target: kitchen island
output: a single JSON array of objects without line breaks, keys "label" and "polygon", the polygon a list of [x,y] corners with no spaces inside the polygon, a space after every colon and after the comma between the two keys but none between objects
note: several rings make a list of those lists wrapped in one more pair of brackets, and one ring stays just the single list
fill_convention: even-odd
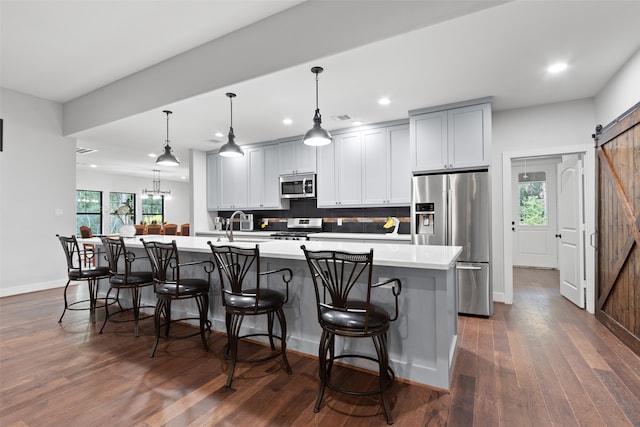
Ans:
[{"label": "kitchen island", "polygon": [[[321,329],[318,324],[314,289],[309,269],[300,246],[304,243],[309,250],[337,250],[355,252],[374,250],[373,280],[378,281],[382,278],[399,278],[402,282],[402,292],[399,299],[399,318],[391,324],[388,336],[390,363],[397,377],[444,390],[449,390],[457,338],[457,290],[455,263],[461,251],[459,247],[319,241],[258,240],[254,242],[232,242],[236,246],[251,247],[257,244],[260,249],[262,271],[287,267],[293,269],[293,279],[290,284],[289,301],[285,308],[287,323],[287,345],[289,349],[317,356]],[[212,238],[187,236],[144,236],[145,240],[167,241],[176,240],[182,262],[211,259],[211,252],[207,242]],[[225,332],[224,310],[221,304],[217,270],[212,276],[210,315],[214,329]],[[358,353],[375,354],[371,340],[354,339],[346,341],[336,339],[336,352],[345,347],[344,353]],[[394,309],[394,301],[391,289],[379,288],[372,293],[372,301],[386,307],[392,313]],[[267,328],[261,315],[255,318],[246,318],[243,327],[247,333]],[[138,237],[125,239],[128,248],[142,255],[144,250]],[[174,311],[184,310],[184,314],[191,314],[198,309],[185,303],[174,307]],[[268,278],[266,286],[277,288],[282,284],[278,278]],[[144,300],[153,303],[155,298],[150,290],[142,296]],[[100,244],[99,239],[79,239],[80,242]],[[375,370],[374,365],[361,365],[361,360],[352,362],[364,368]],[[201,269],[195,269],[189,274],[204,274]],[[213,243],[220,246],[227,243]]]}]

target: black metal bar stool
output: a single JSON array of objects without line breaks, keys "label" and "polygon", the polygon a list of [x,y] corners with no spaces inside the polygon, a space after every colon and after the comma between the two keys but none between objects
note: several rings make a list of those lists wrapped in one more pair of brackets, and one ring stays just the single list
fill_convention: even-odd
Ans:
[{"label": "black metal bar stool", "polygon": [[[289,268],[260,272],[260,257],[258,245],[253,248],[243,248],[227,245],[215,246],[209,241],[220,279],[222,303],[226,311],[226,326],[228,337],[228,343],[225,349],[225,357],[229,358],[231,362],[228,373],[227,387],[231,386],[236,363],[241,362],[258,363],[281,356],[288,374],[292,373],[286,354],[286,320],[282,306],[288,302],[288,287],[292,277],[292,272]],[[238,357],[238,343],[245,337],[264,336],[268,337],[272,353],[266,356],[247,359]],[[267,314],[268,328],[267,333],[253,333],[240,336],[240,332],[244,316],[253,316]],[[285,293],[267,288],[262,282],[265,276],[282,272],[282,280],[285,285]],[[273,334],[274,316],[277,316],[282,334],[278,336]],[[280,341],[280,351],[275,351],[274,338]],[[253,279],[246,278],[250,272],[254,272]]]},{"label": "black metal bar stool", "polygon": [[[395,379],[395,375],[389,364],[387,344],[387,333],[390,322],[398,318],[398,297],[401,291],[401,283],[399,279],[389,279],[383,282],[372,284],[373,249],[365,253],[355,253],[336,251],[308,251],[303,244],[302,249],[309,266],[316,294],[318,320],[322,330],[319,346],[319,368],[320,386],[314,411],[319,411],[326,387],[339,392],[359,396],[380,394],[381,402],[388,424],[394,424],[386,392]],[[331,382],[330,377],[334,361],[342,358],[360,358],[377,362],[379,374],[379,388],[371,391],[359,391],[347,389]],[[350,338],[372,338],[378,357],[372,357],[360,354],[347,354],[335,355],[335,336]],[[374,288],[393,283],[392,292],[395,298],[395,314],[392,318],[384,308],[371,302],[371,293]]]},{"label": "black metal bar stool", "polygon": [[[156,307],[154,312],[155,340],[150,357],[154,357],[159,341],[162,325],[162,316],[165,320],[165,337],[169,336],[170,327],[172,323],[189,320],[199,320],[199,328],[197,332],[178,337],[179,338],[186,338],[200,335],[204,349],[208,352],[208,345],[204,333],[211,330],[211,323],[208,319],[210,276],[214,268],[212,261],[200,261],[180,263],[177,245],[175,239],[170,243],[166,243],[154,241],[146,241],[140,238],[148,255],[152,269],[154,288],[157,299]],[[171,305],[173,300],[193,299],[197,305],[199,314],[197,318],[193,317],[177,319],[171,319]],[[186,277],[181,272],[182,268],[201,264],[208,279]]]},{"label": "black metal bar stool", "polygon": [[[156,309],[154,306],[141,306],[141,289],[147,286],[153,285],[153,277],[151,271],[132,271],[133,262],[147,258],[136,258],[135,254],[127,250],[123,237],[114,238],[102,237],[101,239],[106,253],[109,266],[109,280],[110,288],[105,296],[108,300],[111,291],[115,289],[118,294],[121,289],[129,289],[131,293],[132,307],[128,308],[122,308],[112,313],[109,312],[108,304],[105,304],[105,309],[106,315],[102,326],[99,332],[101,334],[108,320],[114,322],[134,322],[134,336],[139,337],[139,320],[145,319],[154,316],[150,314],[140,317],[140,308]],[[118,315],[132,310],[133,318],[122,319],[112,317]]]},{"label": "black metal bar stool", "polygon": [[[95,309],[103,306],[97,306],[98,284],[99,279],[109,278],[109,267],[99,266],[96,267],[91,265],[83,267],[84,250],[80,250],[76,236],[73,235],[69,237],[56,235],[61,243],[66,257],[68,273],[68,280],[64,289],[64,310],[58,321],[60,323],[67,310],[89,310],[91,322],[95,321]],[[87,299],[79,300],[69,303],[67,296],[67,292],[69,285],[72,281],[86,281],[88,286],[89,295]],[[81,307],[75,307],[80,304],[84,305]],[[95,256],[95,251],[91,253]]]}]

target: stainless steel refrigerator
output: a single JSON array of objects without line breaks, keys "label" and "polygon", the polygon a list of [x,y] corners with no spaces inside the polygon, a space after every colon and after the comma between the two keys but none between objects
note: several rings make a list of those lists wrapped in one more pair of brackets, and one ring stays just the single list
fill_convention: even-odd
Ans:
[{"label": "stainless steel refrigerator", "polygon": [[463,250],[456,266],[458,287],[458,313],[490,317],[493,313],[492,286],[490,276],[490,188],[487,170],[412,176],[412,203],[411,207],[412,227],[412,243],[418,245],[442,245],[461,246]]}]

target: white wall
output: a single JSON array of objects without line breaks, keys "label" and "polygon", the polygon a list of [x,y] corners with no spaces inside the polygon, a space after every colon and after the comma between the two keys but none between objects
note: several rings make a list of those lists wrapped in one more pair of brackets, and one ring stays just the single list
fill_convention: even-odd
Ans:
[{"label": "white wall", "polygon": [[[504,152],[508,152],[565,146],[583,146],[590,150],[594,142],[591,137],[595,127],[594,102],[590,99],[511,110],[493,112],[492,160],[491,158],[492,192],[492,273],[494,296],[497,301],[504,301],[505,284],[503,275],[505,254],[503,242],[504,238],[505,221],[510,222],[511,218],[503,218],[503,176],[502,165]],[[589,235],[594,230],[586,230]]]},{"label": "white wall", "polygon": [[[141,192],[142,188],[153,189],[153,179],[113,174],[96,171],[77,170],[75,189],[102,191],[102,201],[104,209],[109,209],[109,192],[127,192],[136,194],[136,222],[140,222],[142,217],[141,198]],[[172,200],[165,200],[165,221],[178,224],[190,223],[191,213],[190,214],[191,192],[189,183],[164,180],[160,171],[161,190],[171,190]],[[103,232],[108,233],[110,217],[106,212],[103,216]]]},{"label": "white wall", "polygon": [[640,48],[611,79],[597,95],[595,99],[596,119],[597,123],[605,126],[614,120],[623,113],[640,101]]},{"label": "white wall", "polygon": [[67,282],[65,257],[55,233],[66,234],[75,233],[75,172],[75,139],[62,137],[62,106],[56,103],[0,88],[0,115],[4,120],[4,150],[0,154],[0,296],[15,294],[62,286]]}]

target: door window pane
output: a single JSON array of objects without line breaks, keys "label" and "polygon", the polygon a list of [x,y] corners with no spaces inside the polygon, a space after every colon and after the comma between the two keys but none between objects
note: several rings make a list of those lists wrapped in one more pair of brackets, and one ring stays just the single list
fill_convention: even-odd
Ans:
[{"label": "door window pane", "polygon": [[94,235],[102,234],[102,191],[78,190],[76,192],[76,219],[78,234],[79,236],[79,228],[82,226],[86,226],[90,227]]},{"label": "door window pane", "polygon": [[547,214],[546,172],[540,171],[538,172],[518,173],[519,191],[519,199],[520,197],[519,209],[520,213],[519,220],[520,225],[537,226],[546,226],[548,221]]}]

